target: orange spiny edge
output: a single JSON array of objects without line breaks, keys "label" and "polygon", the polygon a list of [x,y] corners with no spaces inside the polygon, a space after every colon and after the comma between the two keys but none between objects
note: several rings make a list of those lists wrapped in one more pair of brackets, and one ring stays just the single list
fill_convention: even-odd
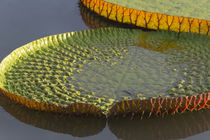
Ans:
[{"label": "orange spiny edge", "polygon": [[101,110],[93,105],[89,104],[81,103],[77,103],[71,104],[67,107],[63,107],[52,104],[48,104],[43,102],[39,102],[31,100],[25,98],[12,93],[10,93],[0,88],[0,92],[5,96],[11,100],[19,104],[21,104],[30,109],[38,110],[43,111],[50,112],[61,113],[73,115],[90,115],[102,117],[103,115]]},{"label": "orange spiny edge", "polygon": [[161,106],[163,103],[165,99],[166,98],[158,98],[158,106],[156,110],[155,115],[159,115],[157,114],[160,113],[160,110],[162,106]]},{"label": "orange spiny edge", "polygon": [[[152,115],[157,115],[159,114],[163,116],[165,113],[170,114],[178,113],[182,113],[185,111],[190,111],[204,109],[209,109],[210,107],[210,93],[205,93],[207,94],[201,94],[190,96],[185,96],[173,98],[168,97],[160,98],[154,98],[142,100],[141,99],[129,100],[124,100],[117,103],[110,109],[107,116],[109,117],[114,116],[123,115],[121,116],[126,116],[126,114],[131,114],[140,115],[141,118],[145,117],[149,117]],[[93,105],[81,103],[70,104],[67,108],[51,104],[47,104],[43,102],[39,102],[30,100],[20,96],[7,92],[0,88],[0,92],[2,92],[5,96],[11,100],[23,105],[31,109],[50,112],[53,112],[78,115],[87,114],[97,116],[103,116],[101,110]]]},{"label": "orange spiny edge", "polygon": [[156,100],[153,100],[151,97],[150,101],[151,105],[151,109],[149,114],[149,118],[152,114],[153,110],[155,106]]},{"label": "orange spiny edge", "polygon": [[209,107],[210,107],[210,101],[209,103],[210,98],[210,94],[208,94],[207,97],[207,102],[206,106]]},{"label": "orange spiny edge", "polygon": [[210,21],[187,17],[184,17],[174,16],[158,13],[154,13],[141,10],[131,9],[133,8],[128,8],[111,3],[107,2],[103,0],[80,0],[84,6],[88,8],[101,16],[102,16],[111,20],[116,21],[122,23],[130,24],[150,29],[161,30],[168,30],[178,32],[189,32],[201,34],[206,35],[210,35]]},{"label": "orange spiny edge", "polygon": [[[210,107],[210,93],[206,93],[204,94],[200,94],[189,96],[171,97],[157,98],[153,98],[141,100],[141,99],[128,100],[124,100],[117,103],[110,109],[107,116],[110,117],[115,116],[119,116],[123,114],[130,114],[134,112],[135,112],[135,115],[140,115],[141,119],[144,115],[144,117],[149,117],[152,115],[158,115],[162,116],[166,113],[172,115],[176,113],[182,113],[186,111],[190,111],[204,109],[209,109]],[[125,104],[134,104],[136,105],[125,106]],[[137,108],[141,108],[140,110]]]},{"label": "orange spiny edge", "polygon": [[100,28],[103,27],[114,27],[129,28],[127,27],[135,29],[137,29],[141,27],[137,27],[134,25],[127,24],[121,23],[116,23],[116,21],[112,21],[106,18],[100,16],[96,13],[92,11],[86,7],[82,4],[80,2],[80,13],[82,16],[82,18],[84,22],[89,28],[94,29]]},{"label": "orange spiny edge", "polygon": [[[174,113],[179,111],[178,110],[180,107],[182,103],[183,99],[183,97],[178,97],[180,98],[175,98],[176,100],[175,107],[172,111],[171,114],[176,114]],[[178,104],[177,105],[177,100],[179,100]]]}]

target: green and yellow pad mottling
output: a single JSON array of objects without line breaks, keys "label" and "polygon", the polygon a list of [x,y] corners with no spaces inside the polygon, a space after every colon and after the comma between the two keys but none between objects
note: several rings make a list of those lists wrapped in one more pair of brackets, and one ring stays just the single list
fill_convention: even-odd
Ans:
[{"label": "green and yellow pad mottling", "polygon": [[178,32],[189,32],[202,34],[206,35],[210,35],[210,25],[209,4],[208,0],[205,0],[197,2],[199,0],[188,2],[191,0],[181,1],[182,0],[176,1],[171,1],[167,0],[163,2],[161,1],[155,2],[151,0],[150,1],[142,0],[80,0],[83,4],[85,6],[91,10],[102,16],[111,20],[116,21],[122,23],[131,24],[140,27],[157,30],[168,30]]},{"label": "green and yellow pad mottling", "polygon": [[[185,33],[181,34],[164,32],[145,32],[138,30],[107,28],[101,29],[73,32],[50,36],[36,40],[19,48],[14,51],[3,60],[0,65],[0,87],[4,94],[13,100],[33,109],[48,111],[84,114],[88,113],[99,115],[104,114],[109,116],[119,111],[119,113],[129,112],[129,108],[141,105],[141,111],[146,110],[151,112],[156,109],[156,115],[160,109],[160,106],[153,105],[157,103],[161,104],[162,99],[168,99],[174,103],[164,105],[165,110],[169,106],[168,110],[173,114],[178,107],[187,107],[182,105],[175,106],[185,100],[190,107],[192,103],[193,110],[197,105],[197,109],[209,107],[210,93],[210,79],[209,75],[210,57],[210,41],[209,36],[198,35],[190,33]],[[135,108],[134,112],[137,113],[140,108]],[[193,98],[189,101],[186,97]],[[183,108],[180,112],[187,109]]]}]

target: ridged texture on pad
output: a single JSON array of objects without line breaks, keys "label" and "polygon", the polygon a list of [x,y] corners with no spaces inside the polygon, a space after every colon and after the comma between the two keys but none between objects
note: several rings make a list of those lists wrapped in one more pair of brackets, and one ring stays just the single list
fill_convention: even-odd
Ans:
[{"label": "ridged texture on pad", "polygon": [[49,112],[53,112],[69,114],[76,115],[88,115],[99,116],[99,117],[103,116],[103,115],[100,109],[99,109],[93,105],[81,103],[77,103],[71,104],[67,107],[64,107],[53,104],[48,104],[44,102],[39,102],[27,99],[17,95],[5,91],[0,88],[0,92],[4,94],[3,95],[7,97],[11,100],[15,102],[23,105],[27,107],[28,108],[36,110],[44,111]]},{"label": "ridged texture on pad", "polygon": [[199,19],[187,17],[180,17],[173,15],[169,15],[158,13],[153,13],[149,11],[145,11],[133,9],[107,2],[103,0],[80,0],[86,7],[100,15],[107,18],[118,22],[130,24],[150,29],[161,30],[168,30],[178,32],[188,32],[197,33],[201,34],[208,35],[210,34],[210,22],[209,20]]},{"label": "ridged texture on pad", "polygon": [[71,114],[90,114],[100,116],[105,115],[109,117],[113,115],[128,114],[150,117],[152,115],[159,115],[179,113],[206,108],[209,108],[210,100],[209,91],[210,81],[208,73],[209,67],[209,36],[187,33],[179,34],[172,32],[145,32],[137,30],[110,28],[91,30],[60,34],[47,37],[34,41],[19,48],[14,51],[3,60],[0,65],[0,87],[3,94],[12,100],[33,109],[45,111],[60,112]]},{"label": "ridged texture on pad", "polygon": [[[0,65],[0,86],[4,94],[11,99],[24,105],[30,108],[47,111],[62,112],[77,114],[83,114],[87,113],[101,115],[101,113],[97,106],[103,107],[103,112],[108,109],[103,105],[110,106],[116,101],[113,99],[104,100],[103,96],[102,98],[94,97],[94,92],[88,92],[81,89],[74,89],[74,87],[71,83],[73,73],[80,73],[79,69],[81,65],[91,60],[101,59],[91,53],[97,53],[98,49],[94,47],[98,41],[99,45],[100,45],[100,40],[94,42],[95,38],[101,37],[103,36],[106,41],[102,44],[106,43],[110,38],[109,34],[113,35],[114,38],[123,37],[125,34],[124,30],[118,30],[114,31],[109,29],[102,29],[97,31],[87,31],[67,33],[63,34],[46,37],[30,43],[13,51],[10,55],[3,60]],[[131,35],[132,35],[132,31],[125,35]],[[85,92],[88,94],[80,94],[80,92]],[[117,39],[112,43],[118,43]],[[87,47],[93,47],[93,51],[92,50]],[[103,56],[106,52],[101,52]],[[137,30],[135,35],[138,35]]]},{"label": "ridged texture on pad", "polygon": [[[140,117],[148,117],[152,115],[158,115],[163,116],[166,114],[173,114],[177,112],[181,113],[185,111],[187,111],[198,110],[204,106],[205,105],[208,109],[210,104],[209,100],[208,102],[210,94],[202,94],[204,95],[190,96],[192,97],[186,96],[188,97],[175,98],[171,100],[167,98],[159,98],[158,100],[154,99],[146,100],[141,100],[123,101],[113,106],[109,113],[109,115],[113,117],[114,116],[116,115],[121,116],[131,116],[135,117],[133,115]],[[118,24],[114,22],[108,20],[99,16],[93,12],[92,12],[82,5],[81,6],[80,8],[82,17],[87,26],[93,29],[97,28],[106,27],[120,27],[124,26],[122,24]]]}]

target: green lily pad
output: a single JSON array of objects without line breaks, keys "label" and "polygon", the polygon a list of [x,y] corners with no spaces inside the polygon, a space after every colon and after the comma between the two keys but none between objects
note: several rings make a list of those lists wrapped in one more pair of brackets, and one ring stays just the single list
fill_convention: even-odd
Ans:
[{"label": "green lily pad", "polygon": [[15,50],[2,61],[0,65],[0,88],[9,93],[40,103],[55,105],[59,107],[68,108],[69,105],[77,103],[89,104],[98,108],[106,115],[115,104],[123,100],[148,99],[162,97],[171,97],[190,96],[210,92],[210,77],[209,72],[210,60],[210,41],[209,36],[197,35],[190,33],[185,33],[181,34],[170,32],[145,32],[138,30],[107,28],[104,29],[90,30],[67,33],[46,37],[27,44]]}]

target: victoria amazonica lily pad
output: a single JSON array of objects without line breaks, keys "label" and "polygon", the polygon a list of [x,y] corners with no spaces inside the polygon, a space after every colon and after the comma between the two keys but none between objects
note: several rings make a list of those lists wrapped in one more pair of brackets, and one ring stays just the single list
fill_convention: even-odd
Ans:
[{"label": "victoria amazonica lily pad", "polygon": [[114,115],[127,114],[147,116],[158,114],[181,112],[194,110],[198,110],[202,108],[209,108],[210,104],[210,77],[209,73],[210,57],[210,43],[209,36],[199,35],[188,33],[179,34],[171,32],[145,32],[137,30],[110,28],[103,28],[105,29],[90,30],[67,33],[45,37],[32,42],[21,47],[15,50],[2,61],[0,65],[0,87],[4,94],[11,99],[28,107],[39,110],[59,112],[74,114],[90,114],[110,116]]},{"label": "victoria amazonica lily pad", "polygon": [[209,11],[210,4],[209,0],[193,0],[195,1],[189,0],[184,1],[180,0],[173,1],[167,0],[162,1],[146,0],[80,0],[86,7],[100,15],[106,18],[122,23],[126,23],[150,29],[160,30],[168,30],[178,32],[190,32],[202,34],[209,35],[210,31],[209,32],[210,20],[209,22],[210,16],[210,9]]}]

